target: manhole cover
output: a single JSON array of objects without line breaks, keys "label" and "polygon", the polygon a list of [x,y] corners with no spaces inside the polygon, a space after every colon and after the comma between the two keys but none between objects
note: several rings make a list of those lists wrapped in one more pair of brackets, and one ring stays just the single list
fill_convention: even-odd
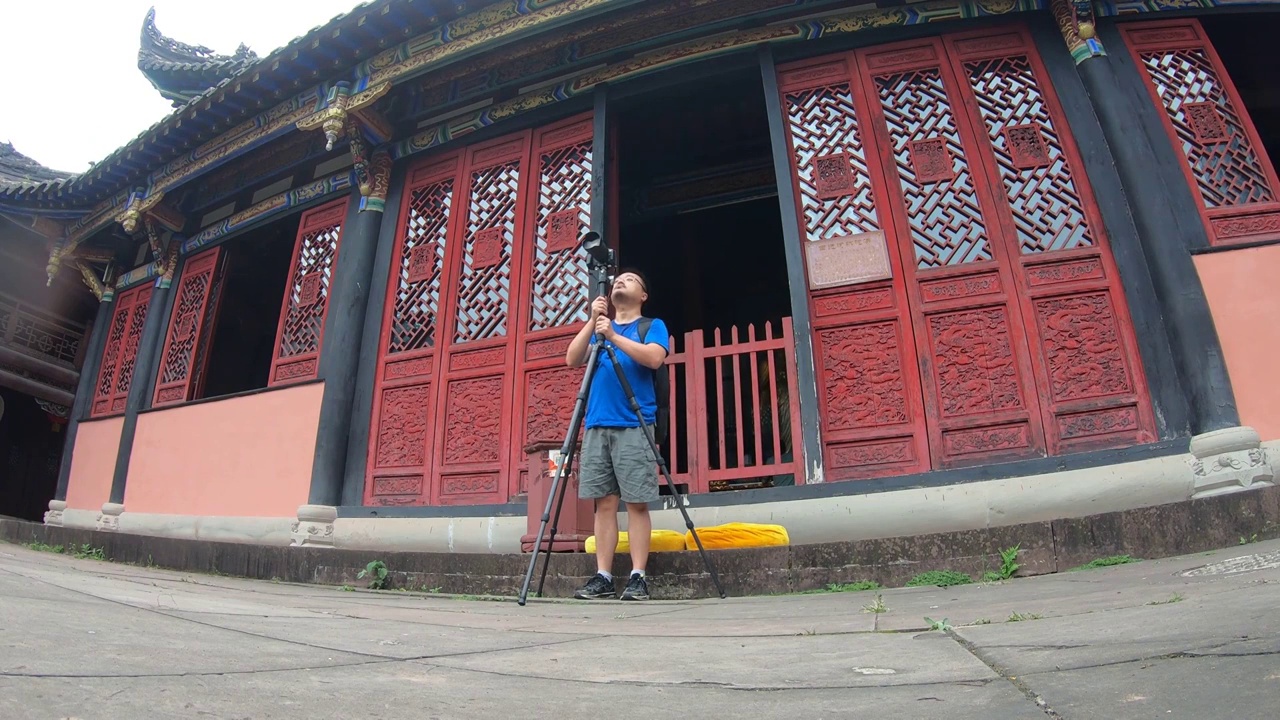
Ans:
[{"label": "manhole cover", "polygon": [[1260,570],[1280,568],[1280,551],[1237,557],[1185,571],[1182,575],[1188,577],[1236,574]]}]

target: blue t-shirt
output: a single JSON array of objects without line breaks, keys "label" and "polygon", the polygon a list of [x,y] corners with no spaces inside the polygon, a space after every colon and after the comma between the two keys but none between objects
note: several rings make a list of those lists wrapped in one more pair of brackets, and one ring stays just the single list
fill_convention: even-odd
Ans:
[{"label": "blue t-shirt", "polygon": [[[598,367],[590,387],[584,427],[631,428],[640,426],[621,386],[608,353],[600,353]],[[655,424],[657,405],[654,385],[655,371],[640,364],[614,345],[614,351],[640,406],[646,424]],[[669,334],[664,322],[654,318],[645,336],[645,344],[657,344],[669,353]],[[624,324],[613,322],[614,330],[622,336],[640,343],[638,319]],[[596,338],[593,334],[591,345],[592,353],[597,349]]]}]

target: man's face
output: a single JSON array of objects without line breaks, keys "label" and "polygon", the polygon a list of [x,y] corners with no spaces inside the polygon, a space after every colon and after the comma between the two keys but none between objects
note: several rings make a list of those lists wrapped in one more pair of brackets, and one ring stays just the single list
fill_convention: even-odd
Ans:
[{"label": "man's face", "polygon": [[623,273],[616,278],[612,286],[611,297],[615,305],[622,304],[634,304],[643,303],[647,298],[647,292],[641,279],[633,273]]}]

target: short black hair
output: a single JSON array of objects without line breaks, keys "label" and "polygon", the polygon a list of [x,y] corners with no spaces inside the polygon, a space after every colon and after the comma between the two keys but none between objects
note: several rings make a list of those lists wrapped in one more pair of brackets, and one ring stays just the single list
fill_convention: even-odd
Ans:
[{"label": "short black hair", "polygon": [[648,292],[648,280],[645,274],[637,268],[631,267],[626,268],[621,268],[615,276],[615,280],[622,275],[630,273],[635,275],[640,279],[643,288],[646,293]]}]

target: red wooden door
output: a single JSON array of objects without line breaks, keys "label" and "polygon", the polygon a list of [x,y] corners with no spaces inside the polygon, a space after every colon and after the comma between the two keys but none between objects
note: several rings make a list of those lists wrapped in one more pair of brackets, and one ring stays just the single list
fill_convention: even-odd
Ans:
[{"label": "red wooden door", "polygon": [[522,210],[528,188],[530,132],[524,132],[466,149],[462,186],[454,218],[447,267],[448,302],[441,326],[440,369],[435,401],[433,504],[500,503],[519,491],[511,481],[510,445],[519,441],[519,432],[512,422],[515,400],[512,380],[514,353],[513,331],[520,315],[512,312],[512,298],[522,282],[519,260],[524,254],[527,218]]},{"label": "red wooden door", "polygon": [[[895,251],[881,256],[889,273],[881,279],[811,290],[815,361],[821,382],[819,396],[825,445],[824,464],[827,478],[835,481],[928,470],[929,458],[920,381],[901,261]],[[851,56],[839,55],[781,67],[779,80],[794,170],[792,177],[806,255],[812,264],[816,247],[826,249],[848,237],[894,244],[893,215],[884,211],[883,187],[871,184],[871,166],[876,150],[867,133],[866,114],[859,109]]]},{"label": "red wooden door", "polygon": [[184,264],[168,326],[152,406],[157,407],[185,402],[199,395],[202,389],[207,358],[211,344],[208,340],[220,300],[219,286],[224,268],[221,247],[214,247],[187,260]]},{"label": "red wooden door", "polygon": [[367,505],[404,505],[429,503],[437,421],[435,408],[440,338],[445,261],[452,244],[451,223],[463,183],[461,152],[435,158],[412,170],[406,177],[405,201],[399,218],[397,242],[385,302],[371,429],[365,500]]},{"label": "red wooden door", "polygon": [[348,202],[347,197],[306,211],[301,218],[281,310],[273,360],[269,377],[269,387],[316,378],[330,291]]},{"label": "red wooden door", "polygon": [[1028,34],[1019,28],[950,35],[945,42],[977,140],[1004,231],[1000,237],[1011,260],[1032,355],[1049,453],[1155,441],[1154,418],[1123,289],[1088,181],[1053,90]]},{"label": "red wooden door", "polygon": [[905,271],[923,383],[930,449],[934,467],[949,467],[1045,454],[1045,443],[1021,310],[1017,301],[1008,248],[1000,241],[1004,232],[981,160],[974,157],[974,135],[962,108],[957,112],[956,84],[937,39],[867,49],[857,53],[864,96],[875,131],[886,189],[884,209],[895,218],[898,251]]},{"label": "red wooden door", "polygon": [[[1119,280],[1083,177],[1071,174],[1077,159],[1051,91],[1038,82],[1043,73],[1026,33],[1008,28],[882,46],[782,68],[782,90],[787,111],[812,288],[819,256],[872,271],[867,281],[811,290],[824,398],[827,474],[838,479],[961,466],[1154,439],[1152,415]],[[860,254],[842,254],[838,244],[855,242]],[[889,257],[875,257],[882,232]]]},{"label": "red wooden door", "polygon": [[512,494],[528,491],[525,449],[531,442],[562,442],[568,429],[574,402],[582,381],[583,369],[565,367],[564,360],[569,341],[589,316],[589,280],[586,254],[577,247],[581,234],[590,227],[593,173],[593,116],[586,113],[535,132],[528,181],[533,185],[525,211],[526,243],[519,257],[518,321],[516,373],[516,426],[521,434],[512,438],[508,463],[514,474]]},{"label": "red wooden door", "polygon": [[1201,200],[1200,212],[1212,243],[1221,244],[1262,241],[1280,238],[1280,182],[1247,111],[1217,53],[1197,19],[1181,19],[1169,21],[1126,24],[1120,26],[1153,101],[1160,108],[1166,132],[1183,157],[1183,170],[1194,192]]}]

